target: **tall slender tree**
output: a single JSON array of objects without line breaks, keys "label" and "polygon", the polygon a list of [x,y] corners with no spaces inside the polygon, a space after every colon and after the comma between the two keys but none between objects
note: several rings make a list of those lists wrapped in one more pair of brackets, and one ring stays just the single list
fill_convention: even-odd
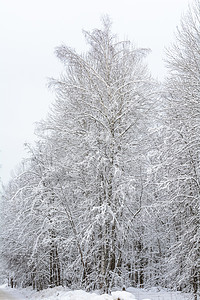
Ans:
[{"label": "tall slender tree", "polygon": [[117,278],[121,279],[122,269],[128,267],[124,261],[123,251],[126,246],[126,239],[133,238],[132,234],[134,230],[132,219],[139,209],[144,198],[143,183],[145,179],[145,158],[147,146],[149,114],[155,104],[155,86],[142,59],[148,54],[148,49],[136,49],[127,41],[119,42],[111,32],[110,20],[106,17],[103,21],[103,29],[84,33],[90,48],[86,55],[80,55],[67,46],[60,46],[56,51],[58,57],[63,63],[65,67],[63,75],[57,80],[51,82],[57,92],[57,98],[47,128],[52,128],[60,138],[61,147],[65,149],[65,156],[66,170],[70,170],[72,182],[74,201],[84,214],[79,213],[78,229],[81,234],[81,242],[83,249],[83,272],[82,279],[86,286],[90,286],[92,282],[99,288],[109,290]]},{"label": "tall slender tree", "polygon": [[182,18],[181,26],[178,30],[175,43],[168,52],[168,66],[170,73],[167,83],[167,87],[169,104],[169,131],[168,140],[170,147],[168,151],[168,156],[166,169],[168,170],[168,182],[170,202],[170,208],[171,232],[175,232],[171,237],[171,247],[169,253],[170,260],[169,277],[181,289],[185,288],[193,291],[196,299],[200,284],[200,273],[199,238],[200,234],[199,230],[200,210],[200,161],[199,157],[200,145],[200,99],[199,101],[200,92],[200,1],[196,0],[186,16]]}]

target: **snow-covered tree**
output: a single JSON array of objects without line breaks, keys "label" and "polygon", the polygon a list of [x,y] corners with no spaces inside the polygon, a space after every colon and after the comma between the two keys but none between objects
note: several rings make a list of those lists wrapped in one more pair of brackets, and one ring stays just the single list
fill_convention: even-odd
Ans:
[{"label": "snow-covered tree", "polygon": [[[157,211],[153,206],[156,196],[152,163],[157,153],[156,146],[152,139],[158,133],[158,125],[155,121],[155,110],[159,96],[157,85],[152,79],[143,60],[150,50],[136,48],[128,41],[120,41],[112,34],[110,21],[107,17],[103,19],[103,28],[84,33],[89,49],[87,53],[80,55],[74,50],[64,45],[57,48],[56,53],[64,65],[64,70],[60,78],[51,80],[51,85],[56,92],[56,99],[47,120],[40,123],[37,133],[38,141],[34,147],[29,147],[30,156],[23,168],[11,182],[4,194],[8,204],[4,214],[9,224],[4,233],[4,255],[8,267],[15,275],[19,282],[25,286],[30,284],[38,289],[63,283],[70,286],[109,291],[113,285],[129,284],[142,287],[146,284],[158,284],[159,259],[162,255],[160,249],[162,241],[159,227],[161,223]],[[153,221],[148,217],[154,215]]]},{"label": "snow-covered tree", "polygon": [[17,176],[13,178],[4,193],[4,210],[6,227],[3,234],[3,251],[2,255],[7,263],[7,267],[14,276],[17,281],[24,286],[32,284],[34,288],[41,289],[48,286],[61,285],[62,269],[60,260],[62,260],[60,248],[61,246],[61,236],[68,221],[65,220],[62,228],[62,206],[55,192],[57,181],[57,172],[53,163],[53,154],[48,144],[42,144],[40,141],[35,148],[29,148],[30,154],[30,158],[23,163],[23,168],[18,171]]},{"label": "snow-covered tree", "polygon": [[111,32],[110,20],[106,17],[103,21],[103,29],[84,33],[90,48],[86,54],[82,55],[77,54],[75,50],[63,45],[56,50],[57,57],[63,62],[65,69],[60,79],[51,82],[56,91],[57,98],[46,128],[54,132],[54,136],[59,137],[59,145],[64,151],[63,161],[67,173],[71,176],[69,190],[77,207],[78,216],[75,220],[81,241],[82,250],[80,254],[83,268],[82,281],[88,288],[93,287],[110,289],[113,284],[122,279],[122,273],[128,266],[128,254],[125,250],[129,249],[127,239],[133,243],[134,237],[134,217],[140,209],[142,203],[146,197],[144,188],[146,177],[145,157],[148,149],[148,131],[150,119],[149,115],[152,110],[156,99],[155,86],[142,60],[149,50],[134,48],[129,41],[119,42]]},{"label": "snow-covered tree", "polygon": [[168,94],[168,103],[169,107],[168,114],[169,119],[168,124],[169,132],[166,140],[168,147],[166,154],[167,186],[170,204],[170,210],[169,214],[170,222],[170,243],[171,247],[169,253],[169,280],[182,289],[193,290],[196,300],[198,290],[200,286],[200,271],[199,240],[200,234],[199,230],[200,212],[200,115],[200,13],[200,1],[196,0],[187,15],[182,18],[181,26],[178,30],[175,43],[168,52],[168,67],[170,71],[166,86]]}]

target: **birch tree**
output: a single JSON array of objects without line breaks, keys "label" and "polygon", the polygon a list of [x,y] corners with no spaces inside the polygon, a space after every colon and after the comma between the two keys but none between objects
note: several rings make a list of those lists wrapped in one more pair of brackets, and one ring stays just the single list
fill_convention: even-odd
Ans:
[{"label": "birch tree", "polygon": [[[166,160],[169,164],[168,168],[168,183],[170,199],[170,209],[171,229],[174,233],[173,238],[171,235],[170,263],[170,277],[179,288],[193,290],[196,300],[199,287],[199,280],[200,276],[199,271],[199,244],[200,196],[199,192],[200,184],[199,169],[200,171],[199,148],[200,142],[199,137],[200,131],[200,104],[199,100],[200,84],[200,18],[199,14],[200,10],[200,2],[197,0],[182,19],[181,25],[176,36],[176,41],[168,52],[168,66],[170,73],[167,83],[167,87],[169,104],[169,129],[168,142],[170,146],[168,153],[170,159]],[[171,272],[172,265],[175,266]]]},{"label": "birch tree", "polygon": [[141,182],[145,182],[145,158],[147,146],[149,114],[153,107],[156,99],[155,86],[147,70],[146,65],[142,61],[149,51],[145,49],[137,49],[128,41],[119,42],[111,32],[111,25],[109,19],[105,17],[102,30],[95,29],[91,32],[83,32],[90,49],[85,55],[78,55],[75,50],[63,45],[56,49],[56,54],[64,65],[64,71],[60,78],[51,81],[57,96],[47,127],[55,132],[53,136],[60,136],[59,144],[61,148],[65,150],[65,169],[70,170],[74,201],[80,210],[77,225],[83,251],[83,267],[82,282],[89,288],[94,287],[109,290],[112,286],[122,279],[122,274],[128,263],[123,252],[126,248],[127,240],[133,237],[134,226],[133,221],[134,217],[140,209],[141,203],[145,198]]}]

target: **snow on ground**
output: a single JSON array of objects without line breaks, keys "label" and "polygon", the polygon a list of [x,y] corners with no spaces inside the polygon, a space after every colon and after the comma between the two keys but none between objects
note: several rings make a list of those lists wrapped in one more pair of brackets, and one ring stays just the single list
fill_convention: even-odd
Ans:
[{"label": "snow on ground", "polygon": [[128,290],[127,291],[133,294],[137,300],[189,300],[193,299],[192,295],[190,294],[179,292],[167,291],[167,289],[164,289],[156,287],[149,289],[141,289],[130,287],[126,289]]},{"label": "snow on ground", "polygon": [[149,290],[133,288],[127,288],[127,291],[116,291],[111,293],[111,295],[106,294],[102,295],[98,295],[98,294],[94,292],[88,293],[82,290],[77,290],[73,291],[66,288],[60,287],[56,287],[51,289],[47,289],[39,292],[34,291],[30,288],[22,289],[12,289],[5,286],[0,286],[0,290],[1,289],[16,297],[17,299],[22,300],[82,300],[119,300],[117,299],[124,300],[188,300],[192,299],[191,294],[186,294],[179,292],[170,292],[163,289],[153,288]]},{"label": "snow on ground", "polygon": [[[26,300],[28,299],[24,297],[18,289],[14,289],[14,288],[12,289],[8,287],[7,286],[5,283],[4,285],[0,285],[0,299],[5,300],[6,300],[8,299],[4,299],[5,295],[6,295],[7,298],[7,295],[12,297],[11,298],[11,299],[22,300]],[[1,291],[7,293],[4,295],[4,293],[1,297]],[[2,296],[3,298],[1,298]],[[10,297],[9,298],[10,300]]]}]

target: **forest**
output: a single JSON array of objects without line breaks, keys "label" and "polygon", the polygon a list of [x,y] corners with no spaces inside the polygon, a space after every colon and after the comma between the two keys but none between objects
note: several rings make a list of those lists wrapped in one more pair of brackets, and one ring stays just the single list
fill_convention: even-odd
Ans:
[{"label": "forest", "polygon": [[145,59],[150,50],[136,47],[128,40],[119,41],[117,35],[113,34],[111,20],[106,16],[102,18],[102,28],[83,32],[88,48],[86,53],[80,54],[64,44],[56,48],[56,55],[63,65],[63,70],[59,78],[49,79],[49,88],[55,92],[55,100],[46,119],[38,123],[36,130],[37,140],[34,145],[26,144],[28,157],[21,162],[15,175],[4,188],[1,197],[1,245],[0,252],[7,275],[16,285],[24,287],[31,286],[37,290],[61,285],[73,288],[80,288],[87,291],[98,290],[108,293],[115,287],[129,286],[145,288],[158,286],[180,291],[192,292],[196,300],[200,291],[200,142],[200,0],[196,0],[181,21],[180,25],[177,29],[175,40],[166,52],[165,61],[168,72],[164,82],[160,83],[151,76]]}]

